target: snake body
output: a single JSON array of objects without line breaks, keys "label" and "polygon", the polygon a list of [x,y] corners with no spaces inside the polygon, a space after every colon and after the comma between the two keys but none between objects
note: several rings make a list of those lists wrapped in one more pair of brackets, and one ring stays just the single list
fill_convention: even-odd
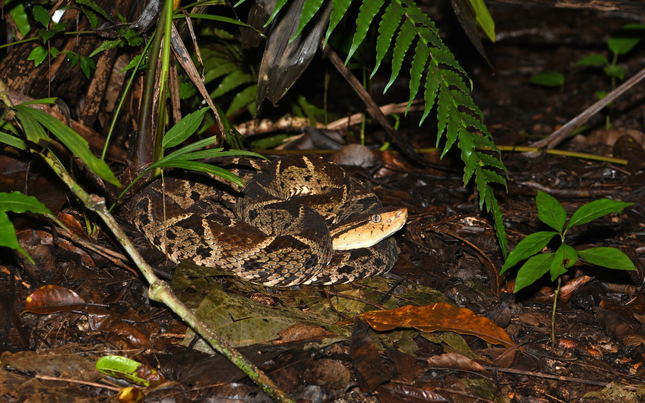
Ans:
[{"label": "snake body", "polygon": [[291,286],[303,284],[330,284],[348,282],[389,271],[397,258],[398,250],[395,240],[389,236],[403,225],[407,216],[405,208],[385,213],[379,199],[360,182],[347,174],[342,168],[319,157],[285,157],[272,162],[250,159],[236,159],[223,166],[245,179],[246,186],[241,188],[216,178],[206,178],[194,174],[189,177],[167,177],[149,184],[132,199],[129,209],[131,220],[150,242],[174,262],[189,260],[201,265],[222,269],[248,280],[270,286]]}]

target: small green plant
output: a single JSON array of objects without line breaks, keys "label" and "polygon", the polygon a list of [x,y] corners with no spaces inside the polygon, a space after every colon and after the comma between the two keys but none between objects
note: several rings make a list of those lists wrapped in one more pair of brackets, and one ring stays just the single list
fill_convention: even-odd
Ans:
[{"label": "small green plant", "polygon": [[[624,68],[618,64],[618,57],[629,53],[645,36],[645,24],[626,24],[620,31],[608,38],[607,42],[607,46],[611,54],[611,62],[603,54],[595,53],[590,54],[577,61],[576,66],[601,68],[605,75],[611,79],[611,91],[616,87],[617,80],[624,80],[626,72]],[[599,99],[604,98],[609,92],[600,90],[595,92],[595,96]],[[610,127],[609,117],[607,115],[607,127]]]},{"label": "small green plant", "polygon": [[[633,204],[609,199],[601,199],[590,202],[578,208],[567,221],[567,212],[557,199],[542,191],[538,191],[536,198],[536,204],[540,221],[551,227],[554,231],[540,231],[527,236],[510,252],[501,270],[501,275],[521,261],[526,260],[517,273],[514,290],[515,294],[522,289],[534,283],[546,274],[550,273],[551,281],[557,281],[558,285],[554,298],[552,317],[552,341],[554,337],[554,331],[553,322],[560,285],[560,277],[571,267],[580,260],[587,263],[611,269],[624,270],[637,270],[628,256],[619,249],[611,247],[595,247],[582,250],[575,249],[567,243],[567,234],[572,227],[588,223],[605,215],[618,212]],[[557,235],[560,239],[559,245],[555,252],[548,252],[542,251]]]}]

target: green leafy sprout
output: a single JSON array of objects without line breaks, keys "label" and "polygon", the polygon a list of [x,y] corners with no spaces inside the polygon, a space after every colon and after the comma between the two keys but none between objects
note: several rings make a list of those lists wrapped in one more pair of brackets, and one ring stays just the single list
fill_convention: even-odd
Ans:
[{"label": "green leafy sprout", "polygon": [[[616,87],[617,80],[624,80],[626,73],[625,69],[618,63],[618,57],[627,54],[638,45],[645,36],[645,24],[626,24],[616,33],[607,39],[607,46],[611,54],[611,62],[604,55],[599,53],[593,53],[583,57],[576,64],[577,66],[597,68],[600,68],[611,81],[611,91]],[[595,92],[596,98],[601,99],[607,95],[609,91],[600,90]],[[610,129],[611,123],[608,114],[606,117],[606,127]]]},{"label": "green leafy sprout", "polygon": [[[542,191],[537,191],[536,202],[539,219],[554,230],[537,232],[527,236],[510,252],[501,270],[501,275],[521,261],[526,260],[517,273],[514,293],[534,283],[544,275],[550,272],[551,280],[555,281],[571,267],[580,260],[587,263],[611,269],[622,270],[637,270],[628,256],[619,249],[611,247],[597,247],[581,250],[576,250],[566,242],[567,233],[573,227],[588,223],[603,216],[620,211],[633,204],[609,199],[601,199],[590,202],[578,208],[568,220],[566,211],[557,199]],[[555,252],[543,252],[543,250],[557,235],[560,239],[560,244]]]}]

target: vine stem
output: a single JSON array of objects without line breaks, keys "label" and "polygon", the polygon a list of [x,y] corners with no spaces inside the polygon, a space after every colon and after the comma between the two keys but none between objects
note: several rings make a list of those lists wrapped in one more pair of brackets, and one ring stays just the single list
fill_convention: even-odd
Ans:
[{"label": "vine stem", "polygon": [[150,285],[148,292],[150,298],[166,305],[201,336],[211,346],[217,351],[226,357],[238,367],[270,397],[279,402],[293,402],[269,377],[230,345],[227,341],[222,338],[196,317],[192,311],[181,301],[176,297],[167,283],[156,276],[151,266],[144,260],[118,223],[108,210],[104,198],[87,192],[74,180],[60,161],[50,150],[38,153],[57,175],[81,201],[85,207],[97,214],[108,227],[131,258]]}]

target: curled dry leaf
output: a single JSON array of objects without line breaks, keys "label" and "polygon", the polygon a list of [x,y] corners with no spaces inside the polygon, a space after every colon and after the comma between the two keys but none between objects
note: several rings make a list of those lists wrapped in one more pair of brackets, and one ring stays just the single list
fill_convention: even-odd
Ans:
[{"label": "curled dry leaf", "polygon": [[65,312],[79,309],[85,306],[86,302],[75,292],[67,288],[55,285],[46,285],[38,289],[26,298],[24,311],[39,314],[48,314],[56,312]]},{"label": "curled dry leaf", "polygon": [[466,308],[460,308],[447,303],[436,303],[431,305],[421,306],[415,306],[409,305],[390,310],[369,311],[359,315],[376,331],[386,331],[398,328],[414,328],[423,332],[446,331],[451,331],[456,333],[473,335],[493,344],[500,344],[509,347],[515,344],[505,330],[499,327],[486,317],[477,315],[472,311]]},{"label": "curled dry leaf", "polygon": [[443,354],[437,355],[428,358],[427,360],[429,365],[433,367],[458,369],[465,370],[477,371],[481,372],[486,370],[483,366],[475,361],[459,353],[447,353]]}]

